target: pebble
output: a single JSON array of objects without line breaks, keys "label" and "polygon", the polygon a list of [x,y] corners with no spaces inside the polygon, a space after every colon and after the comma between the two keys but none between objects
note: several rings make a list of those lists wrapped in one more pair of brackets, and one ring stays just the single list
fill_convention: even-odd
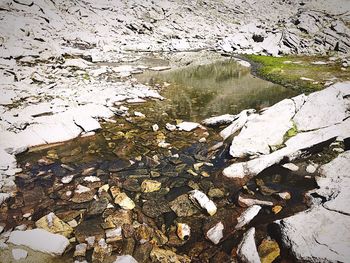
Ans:
[{"label": "pebble", "polygon": [[152,130],[155,132],[159,130],[159,126],[157,124],[153,124],[155,125],[152,125]]},{"label": "pebble", "polygon": [[317,168],[317,166],[310,164],[306,167],[306,172],[311,174],[316,172]]}]

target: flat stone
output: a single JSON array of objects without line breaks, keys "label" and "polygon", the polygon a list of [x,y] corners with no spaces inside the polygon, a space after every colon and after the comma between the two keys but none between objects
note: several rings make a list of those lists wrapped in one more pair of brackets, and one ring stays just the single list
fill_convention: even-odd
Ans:
[{"label": "flat stone", "polygon": [[48,253],[54,255],[62,255],[65,250],[69,244],[69,242],[67,238],[61,235],[51,233],[43,229],[32,229],[34,230],[18,231],[12,231],[9,237],[8,242],[16,245],[21,245],[26,246],[36,251],[39,251],[44,253]]},{"label": "flat stone", "polygon": [[81,244],[77,244],[75,248],[74,255],[74,257],[85,257],[86,255],[87,248],[87,244],[85,243],[79,243]]},{"label": "flat stone", "polygon": [[242,129],[248,120],[248,116],[255,112],[255,110],[251,109],[247,110],[244,110],[236,116],[237,118],[227,127],[220,132],[220,135],[224,140],[241,129]]},{"label": "flat stone", "polygon": [[280,256],[280,249],[278,243],[274,240],[264,239],[261,243],[258,248],[258,252],[261,260],[261,263],[272,263],[276,258]]},{"label": "flat stone", "polygon": [[350,224],[350,220],[349,216],[328,210],[321,206],[318,206],[277,222],[281,230],[283,246],[285,246],[294,256],[299,261],[307,261],[305,260],[316,262],[324,261],[331,262],[346,262],[350,256],[350,252],[348,248],[345,244],[349,244],[350,240],[350,233],[347,226]]},{"label": "flat stone", "polygon": [[105,220],[106,223],[108,223],[113,227],[118,228],[116,227],[121,227],[125,224],[132,224],[132,212],[133,211],[120,209],[120,210],[115,211],[114,213],[108,216]]},{"label": "flat stone", "polygon": [[189,132],[199,127],[200,125],[199,123],[191,122],[183,122],[179,124],[178,123],[177,127],[180,131],[181,130]]},{"label": "flat stone", "polygon": [[100,221],[95,219],[90,219],[92,220],[85,220],[78,225],[75,230],[75,236],[78,242],[81,243],[85,243],[87,242],[87,238],[94,237],[94,241],[98,242],[101,238],[104,238],[105,234],[101,226],[100,227],[101,222]]},{"label": "flat stone", "polygon": [[251,198],[240,195],[239,194],[238,200],[238,204],[242,207],[249,207],[254,205],[269,206],[273,206],[274,204],[273,202]]},{"label": "flat stone", "polygon": [[289,170],[294,171],[298,171],[299,169],[300,168],[296,165],[292,163],[288,163],[284,164],[281,166]]},{"label": "flat stone", "polygon": [[153,180],[144,180],[141,185],[141,191],[145,193],[150,193],[155,191],[159,191],[161,187],[161,183],[157,181]]},{"label": "flat stone", "polygon": [[55,214],[51,212],[47,215],[39,219],[35,224],[37,228],[41,228],[55,234],[59,234],[65,236],[65,237],[69,237],[73,231],[73,228],[67,224],[62,220],[58,218]]},{"label": "flat stone", "polygon": [[233,122],[237,117],[236,115],[227,114],[223,115],[217,116],[209,118],[207,118],[200,123],[206,126],[218,126],[226,124],[229,124]]},{"label": "flat stone", "polygon": [[178,255],[174,252],[170,250],[161,249],[161,248],[154,247],[151,252],[150,255],[152,262],[176,262],[189,263],[192,261],[186,256],[182,256]]},{"label": "flat stone", "polygon": [[170,203],[171,209],[175,212],[178,217],[186,217],[191,216],[200,212],[196,206],[192,203],[187,194],[182,194],[184,195],[181,195],[172,201]]},{"label": "flat stone", "polygon": [[255,238],[255,228],[250,228],[244,235],[242,240],[238,246],[237,251],[238,256],[241,260],[242,262],[247,263],[261,263],[260,258],[256,247]]},{"label": "flat stone", "polygon": [[171,211],[169,204],[165,199],[160,199],[156,200],[148,200],[145,202],[144,203],[142,207],[142,212],[147,216],[152,218],[156,218],[162,215],[163,214]]},{"label": "flat stone", "polygon": [[106,257],[110,256],[112,252],[112,247],[106,243],[105,239],[103,238],[101,238],[98,242],[96,246],[94,248],[92,256],[92,262],[105,262]]},{"label": "flat stone", "polygon": [[124,209],[129,210],[133,209],[135,207],[135,203],[124,193],[120,193],[116,195],[114,202],[120,206],[120,207]]}]

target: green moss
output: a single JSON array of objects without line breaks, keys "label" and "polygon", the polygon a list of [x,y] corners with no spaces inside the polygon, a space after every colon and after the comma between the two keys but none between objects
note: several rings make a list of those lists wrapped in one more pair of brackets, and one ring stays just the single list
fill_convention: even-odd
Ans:
[{"label": "green moss", "polygon": [[[277,57],[254,55],[247,55],[246,58],[253,62],[255,62],[257,75],[268,80],[297,90],[301,92],[309,93],[324,88],[324,84],[331,79],[336,78],[342,81],[350,80],[350,73],[349,69],[341,70],[341,66],[340,61],[333,62],[323,65],[316,65],[311,63],[315,61],[328,61],[328,57],[287,56],[283,57]],[[301,77],[307,78],[313,80],[303,80]]]}]

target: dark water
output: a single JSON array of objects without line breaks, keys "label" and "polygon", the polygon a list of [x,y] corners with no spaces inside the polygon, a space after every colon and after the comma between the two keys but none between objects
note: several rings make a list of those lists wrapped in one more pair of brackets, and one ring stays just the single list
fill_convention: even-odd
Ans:
[{"label": "dark water", "polygon": [[[19,190],[17,197],[10,200],[6,213],[0,214],[10,227],[24,223],[33,225],[36,220],[52,211],[56,213],[79,209],[87,209],[94,200],[75,204],[63,195],[67,191],[73,191],[78,184],[84,184],[84,169],[94,168],[92,175],[99,175],[102,184],[117,185],[136,203],[134,218],[144,211],[144,201],[171,202],[180,195],[188,192],[194,185],[207,194],[211,188],[219,188],[225,195],[213,198],[218,207],[218,213],[213,217],[201,213],[185,218],[177,217],[174,212],[167,212],[157,217],[145,220],[154,228],[165,226],[165,233],[171,241],[168,246],[177,248],[178,252],[192,256],[192,262],[223,262],[240,241],[242,231],[233,231],[237,217],[245,209],[238,206],[235,199],[242,190],[228,181],[223,179],[221,173],[229,158],[227,144],[214,153],[207,150],[221,140],[216,131],[211,129],[206,130],[198,129],[192,132],[168,131],[164,128],[166,123],[175,124],[177,119],[189,121],[200,121],[207,117],[228,113],[235,114],[246,108],[260,109],[271,105],[285,98],[293,96],[295,92],[274,84],[253,77],[249,70],[232,61],[222,61],[213,64],[189,67],[183,69],[161,72],[148,71],[136,77],[141,81],[162,88],[162,94],[166,99],[162,101],[151,101],[141,104],[127,105],[131,116],[115,117],[115,123],[101,122],[102,128],[94,137],[80,138],[52,147],[36,148],[17,157],[24,171],[17,179]],[[260,226],[261,237],[266,236],[265,225],[283,215],[288,215],[306,208],[301,197],[304,192],[314,187],[313,182],[306,182],[302,176],[279,168],[274,168],[261,178],[266,186],[292,193],[292,200],[285,202],[275,199],[276,203],[284,206],[280,215],[273,215],[269,207],[263,209],[253,225]],[[162,190],[153,194],[139,193],[127,190],[126,183],[132,177],[139,186],[144,179],[152,179],[162,183]],[[211,224],[220,220],[224,221],[225,227],[224,241],[216,246],[206,239],[204,230]],[[173,229],[177,222],[187,222],[192,228],[191,238],[183,243],[177,239]],[[188,173],[189,168],[194,170],[194,163],[207,162],[214,166],[203,165],[195,176]],[[263,198],[254,179],[248,185],[250,191]],[[63,176],[75,174],[74,180],[65,186],[59,183]],[[158,147],[159,140],[164,140],[171,145],[169,149]],[[32,221],[28,222],[21,215],[28,211],[32,213]],[[146,115],[146,119],[133,116],[133,111],[139,111]],[[159,124],[160,130],[155,132],[151,129],[153,124]],[[159,177],[151,178],[151,172],[160,173]],[[199,143],[199,138],[206,138],[206,143]],[[200,172],[204,172],[210,177],[202,176]],[[170,84],[167,88],[163,87],[165,82]],[[83,221],[92,219],[83,216]],[[218,252],[221,256],[215,261]],[[63,166],[68,165],[70,170]]]}]

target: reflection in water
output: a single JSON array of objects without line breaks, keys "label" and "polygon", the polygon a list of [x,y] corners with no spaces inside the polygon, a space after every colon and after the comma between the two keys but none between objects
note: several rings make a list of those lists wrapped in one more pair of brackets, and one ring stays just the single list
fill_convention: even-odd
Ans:
[{"label": "reflection in water", "polygon": [[167,112],[172,118],[179,118],[188,120],[199,121],[207,117],[228,113],[235,114],[246,108],[251,108],[260,109],[273,104],[287,97],[291,97],[295,95],[295,91],[287,89],[281,86],[256,78],[250,74],[250,69],[242,66],[231,60],[229,61],[222,61],[212,64],[188,67],[176,70],[161,72],[153,72],[149,71],[137,77],[140,81],[152,85],[168,82],[173,85],[164,90],[163,96],[170,100],[170,103],[159,102],[157,106],[163,111]]}]

